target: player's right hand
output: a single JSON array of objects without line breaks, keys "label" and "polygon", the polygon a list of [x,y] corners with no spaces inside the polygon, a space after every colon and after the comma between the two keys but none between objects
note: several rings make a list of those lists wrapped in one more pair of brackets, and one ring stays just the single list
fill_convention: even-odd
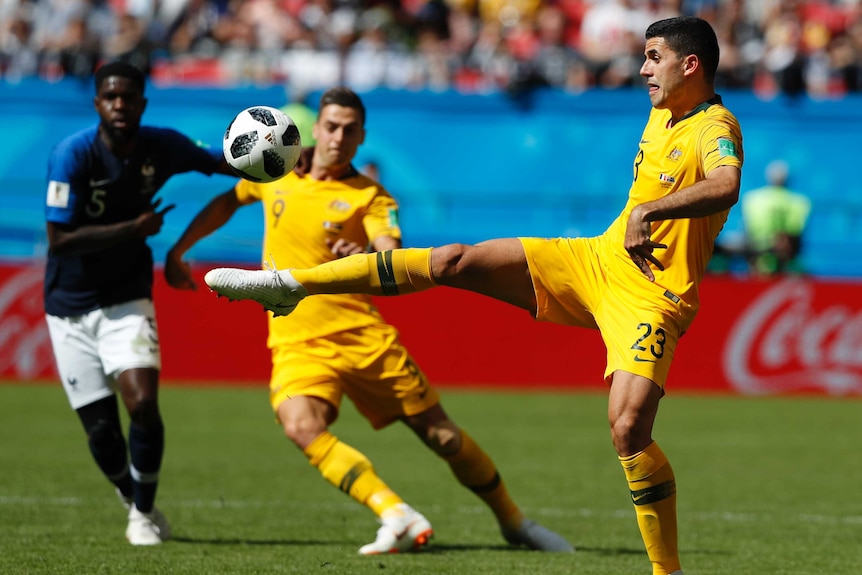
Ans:
[{"label": "player's right hand", "polygon": [[667,249],[667,245],[653,241],[651,237],[651,222],[640,219],[638,207],[637,205],[630,214],[627,224],[624,242],[624,247],[635,265],[651,282],[655,282],[655,276],[649,264],[653,265],[660,270],[664,270],[664,266],[652,251],[656,249]]},{"label": "player's right hand", "polygon": [[339,258],[366,252],[366,248],[356,243],[340,238],[333,240],[330,238],[326,238],[326,242],[332,253]]},{"label": "player's right hand", "polygon": [[170,250],[167,255],[164,268],[164,275],[167,282],[170,286],[176,289],[187,290],[196,290],[197,286],[192,274],[190,265],[172,250]]},{"label": "player's right hand", "polygon": [[163,224],[165,214],[175,208],[175,204],[170,204],[159,211],[158,209],[163,199],[159,198],[151,203],[150,210],[143,213],[135,219],[135,223],[140,234],[144,237],[152,236],[159,232]]}]

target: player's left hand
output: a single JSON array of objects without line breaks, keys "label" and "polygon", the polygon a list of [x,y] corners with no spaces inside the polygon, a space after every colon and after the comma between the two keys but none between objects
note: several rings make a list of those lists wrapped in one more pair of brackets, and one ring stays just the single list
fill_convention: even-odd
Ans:
[{"label": "player's left hand", "polygon": [[326,242],[329,247],[331,252],[339,258],[366,252],[366,248],[354,242],[351,242],[341,238],[334,240],[327,238]]},{"label": "player's left hand", "polygon": [[637,207],[632,213],[627,224],[624,247],[637,267],[651,281],[655,281],[655,276],[650,266],[651,262],[658,270],[664,270],[664,266],[661,262],[653,253],[653,249],[666,249],[667,245],[651,241],[651,224],[647,221],[640,221],[636,214]]}]

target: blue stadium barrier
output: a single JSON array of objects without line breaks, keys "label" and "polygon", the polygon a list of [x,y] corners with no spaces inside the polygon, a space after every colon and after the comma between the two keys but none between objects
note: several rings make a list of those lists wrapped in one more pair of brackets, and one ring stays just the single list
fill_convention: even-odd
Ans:
[{"label": "blue stadium barrier", "polygon": [[[631,166],[650,104],[644,89],[592,92],[576,95],[542,90],[518,97],[501,94],[463,96],[450,92],[376,90],[363,94],[369,113],[367,143],[359,150],[358,164],[373,160],[380,166],[382,183],[401,201],[401,218],[407,245],[434,245],[454,241],[470,243],[493,237],[524,235],[591,235],[600,233],[621,210],[631,177]],[[743,190],[763,185],[765,165],[779,157],[791,163],[791,186],[813,198],[812,222],[805,238],[804,265],[814,275],[828,277],[862,276],[862,259],[852,256],[862,237],[862,195],[853,171],[857,134],[862,133],[862,99],[853,96],[836,101],[817,101],[805,98],[763,101],[748,93],[735,92],[722,94],[743,125],[746,156]],[[16,84],[0,83],[0,117],[4,136],[0,141],[0,259],[43,257],[45,246],[43,212],[46,161],[52,146],[65,135],[95,122],[92,84],[71,81],[49,84],[33,80]],[[287,102],[284,87],[246,87],[227,90],[149,87],[145,123],[172,126],[217,148],[227,123],[237,111],[254,104],[279,106]],[[160,234],[150,240],[158,260],[206,200],[233,185],[231,177],[190,174],[174,178],[160,192],[166,202],[177,203]],[[241,210],[224,229],[197,245],[189,256],[198,262],[231,261],[254,267],[260,260],[260,212],[254,207]],[[740,233],[738,211],[734,208],[724,234]]]}]

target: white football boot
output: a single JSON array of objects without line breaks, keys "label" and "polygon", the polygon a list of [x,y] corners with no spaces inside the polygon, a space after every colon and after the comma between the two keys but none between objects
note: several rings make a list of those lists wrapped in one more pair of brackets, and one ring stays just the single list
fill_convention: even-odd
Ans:
[{"label": "white football boot", "polygon": [[165,517],[155,506],[150,513],[144,513],[138,510],[133,503],[129,508],[128,523],[126,531],[126,538],[132,545],[141,546],[157,545],[171,538],[171,534],[170,527]]},{"label": "white football boot", "polygon": [[369,544],[362,546],[359,550],[360,555],[374,555],[392,553],[401,553],[419,549],[427,545],[433,535],[433,529],[430,523],[424,516],[407,505],[402,503],[397,505],[395,509],[388,510],[380,520],[382,525],[378,530],[376,540]]},{"label": "white football boot", "polygon": [[207,272],[204,279],[208,286],[219,295],[234,300],[252,300],[260,304],[266,309],[272,311],[275,316],[285,316],[292,312],[301,300],[308,295],[304,287],[294,280],[289,270],[280,270],[269,268],[264,270],[248,270],[233,268],[216,268]]},{"label": "white football boot", "polygon": [[525,518],[516,530],[501,529],[502,533],[507,542],[513,545],[523,545],[530,549],[539,551],[554,552],[571,553],[575,551],[574,547],[558,534],[548,529],[529,519]]}]

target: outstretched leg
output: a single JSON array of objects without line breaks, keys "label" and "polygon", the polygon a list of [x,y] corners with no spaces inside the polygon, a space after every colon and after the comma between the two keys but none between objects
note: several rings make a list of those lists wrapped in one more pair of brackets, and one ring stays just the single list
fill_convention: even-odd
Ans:
[{"label": "outstretched leg", "polygon": [[277,270],[243,270],[231,268],[217,268],[206,273],[205,281],[216,293],[234,300],[249,299],[256,301],[277,315],[285,315],[291,312],[304,297],[315,294],[354,293],[389,296],[413,293],[442,285],[473,291],[511,304],[534,313],[536,306],[535,295],[523,247],[518,238],[485,241],[474,246],[453,244],[431,249],[408,248],[344,257],[309,269]]}]

